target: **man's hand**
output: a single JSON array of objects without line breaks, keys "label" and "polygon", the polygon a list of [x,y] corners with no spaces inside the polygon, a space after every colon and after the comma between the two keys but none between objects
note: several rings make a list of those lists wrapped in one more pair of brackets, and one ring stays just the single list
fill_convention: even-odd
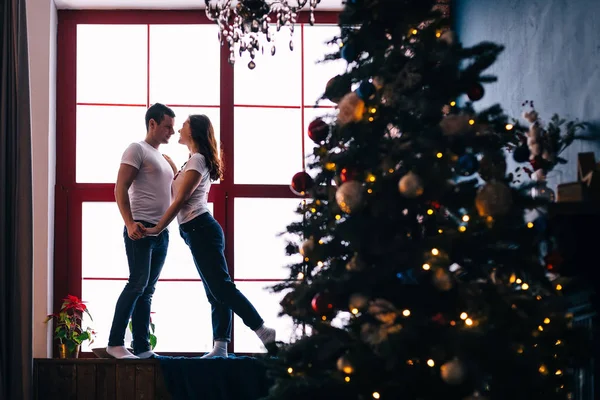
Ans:
[{"label": "man's hand", "polygon": [[146,228],[140,223],[138,222],[134,222],[131,224],[127,225],[127,229],[129,238],[133,240],[137,240],[142,238],[145,237],[146,232]]}]

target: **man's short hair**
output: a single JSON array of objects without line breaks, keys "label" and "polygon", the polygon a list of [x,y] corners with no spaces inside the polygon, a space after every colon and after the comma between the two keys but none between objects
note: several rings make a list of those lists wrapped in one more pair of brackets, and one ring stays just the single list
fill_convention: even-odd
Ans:
[{"label": "man's short hair", "polygon": [[146,130],[148,131],[149,127],[149,123],[152,118],[158,124],[160,124],[166,115],[170,116],[171,118],[175,118],[175,114],[173,110],[165,105],[160,103],[155,103],[148,108],[145,116],[145,120]]}]

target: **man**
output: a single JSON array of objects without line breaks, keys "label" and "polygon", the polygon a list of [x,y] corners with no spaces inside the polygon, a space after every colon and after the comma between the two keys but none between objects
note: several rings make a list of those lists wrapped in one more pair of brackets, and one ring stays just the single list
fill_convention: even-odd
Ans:
[{"label": "man", "polygon": [[[166,257],[170,233],[166,229],[159,236],[145,236],[145,228],[154,226],[160,219],[171,203],[171,185],[175,172],[169,159],[158,151],[159,145],[168,143],[169,139],[174,133],[174,112],[168,107],[157,102],[148,109],[145,116],[146,130],[146,137],[144,141],[130,144],[123,154],[115,188],[115,198],[125,224],[123,235],[129,267],[129,279],[116,304],[107,350],[108,355],[118,359],[149,358],[155,356],[150,347],[149,338],[149,327],[152,296]],[[124,345],[125,331],[131,317],[132,324],[133,344],[133,355]]]}]

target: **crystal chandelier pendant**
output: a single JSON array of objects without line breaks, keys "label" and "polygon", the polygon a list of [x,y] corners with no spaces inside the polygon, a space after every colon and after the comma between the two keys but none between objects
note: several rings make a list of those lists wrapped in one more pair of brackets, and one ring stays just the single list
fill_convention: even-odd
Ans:
[{"label": "crystal chandelier pendant", "polygon": [[[256,68],[255,58],[256,52],[260,49],[263,54],[265,42],[270,43],[270,52],[272,56],[276,54],[275,39],[270,27],[271,17],[276,18],[276,30],[279,31],[284,25],[290,29],[290,35],[293,35],[294,29],[299,11],[308,4],[310,11],[309,21],[311,26],[315,23],[314,11],[321,0],[273,0],[269,3],[265,0],[240,0],[233,7],[233,0],[205,0],[206,9],[205,10],[207,17],[218,25],[219,29],[218,38],[222,46],[227,42],[230,52],[228,62],[233,65],[236,60],[236,51],[240,57],[247,51],[252,59],[247,66],[251,69]],[[293,52],[294,46],[293,42],[290,38],[289,47]]]}]

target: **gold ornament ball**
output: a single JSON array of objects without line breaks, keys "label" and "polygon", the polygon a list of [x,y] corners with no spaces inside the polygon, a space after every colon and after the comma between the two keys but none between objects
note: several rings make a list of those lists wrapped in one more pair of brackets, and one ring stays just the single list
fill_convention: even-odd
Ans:
[{"label": "gold ornament ball", "polygon": [[494,217],[503,216],[509,213],[513,202],[511,190],[506,184],[500,182],[492,181],[493,182],[486,183],[478,192],[475,199],[475,204],[480,216],[485,217],[489,216]]},{"label": "gold ornament ball", "polygon": [[483,396],[478,392],[474,392],[473,394],[469,396],[464,398],[464,400],[488,400],[488,398],[484,396]]},{"label": "gold ornament ball", "polygon": [[443,268],[438,268],[435,272],[432,278],[434,286],[441,291],[448,291],[453,288],[453,283],[452,278],[448,272]]},{"label": "gold ornament ball", "polygon": [[354,368],[352,364],[346,355],[342,355],[337,361],[336,365],[338,370],[348,375],[353,373],[354,372]]},{"label": "gold ornament ball", "polygon": [[462,362],[456,359],[444,363],[440,368],[441,378],[447,383],[451,385],[458,385],[464,382],[466,373],[465,368]]},{"label": "gold ornament ball", "polygon": [[336,192],[335,197],[338,205],[342,211],[350,214],[359,210],[363,206],[364,200],[364,190],[362,184],[357,181],[347,181],[340,186]]},{"label": "gold ornament ball", "polygon": [[355,254],[346,265],[346,269],[349,271],[361,271],[365,269],[366,265],[366,264],[358,254],[359,253],[355,253]]},{"label": "gold ornament ball", "polygon": [[399,192],[404,196],[408,198],[415,198],[423,194],[424,189],[422,181],[420,177],[416,174],[412,172],[407,172],[400,180],[398,184]]},{"label": "gold ornament ball", "polygon": [[369,299],[366,295],[358,293],[357,293],[350,295],[349,304],[349,309],[352,310],[352,309],[363,310],[367,308]]},{"label": "gold ornament ball", "polygon": [[305,257],[311,258],[314,252],[315,246],[315,241],[313,237],[310,237],[310,238],[304,241],[301,246],[299,250],[300,254]]}]

